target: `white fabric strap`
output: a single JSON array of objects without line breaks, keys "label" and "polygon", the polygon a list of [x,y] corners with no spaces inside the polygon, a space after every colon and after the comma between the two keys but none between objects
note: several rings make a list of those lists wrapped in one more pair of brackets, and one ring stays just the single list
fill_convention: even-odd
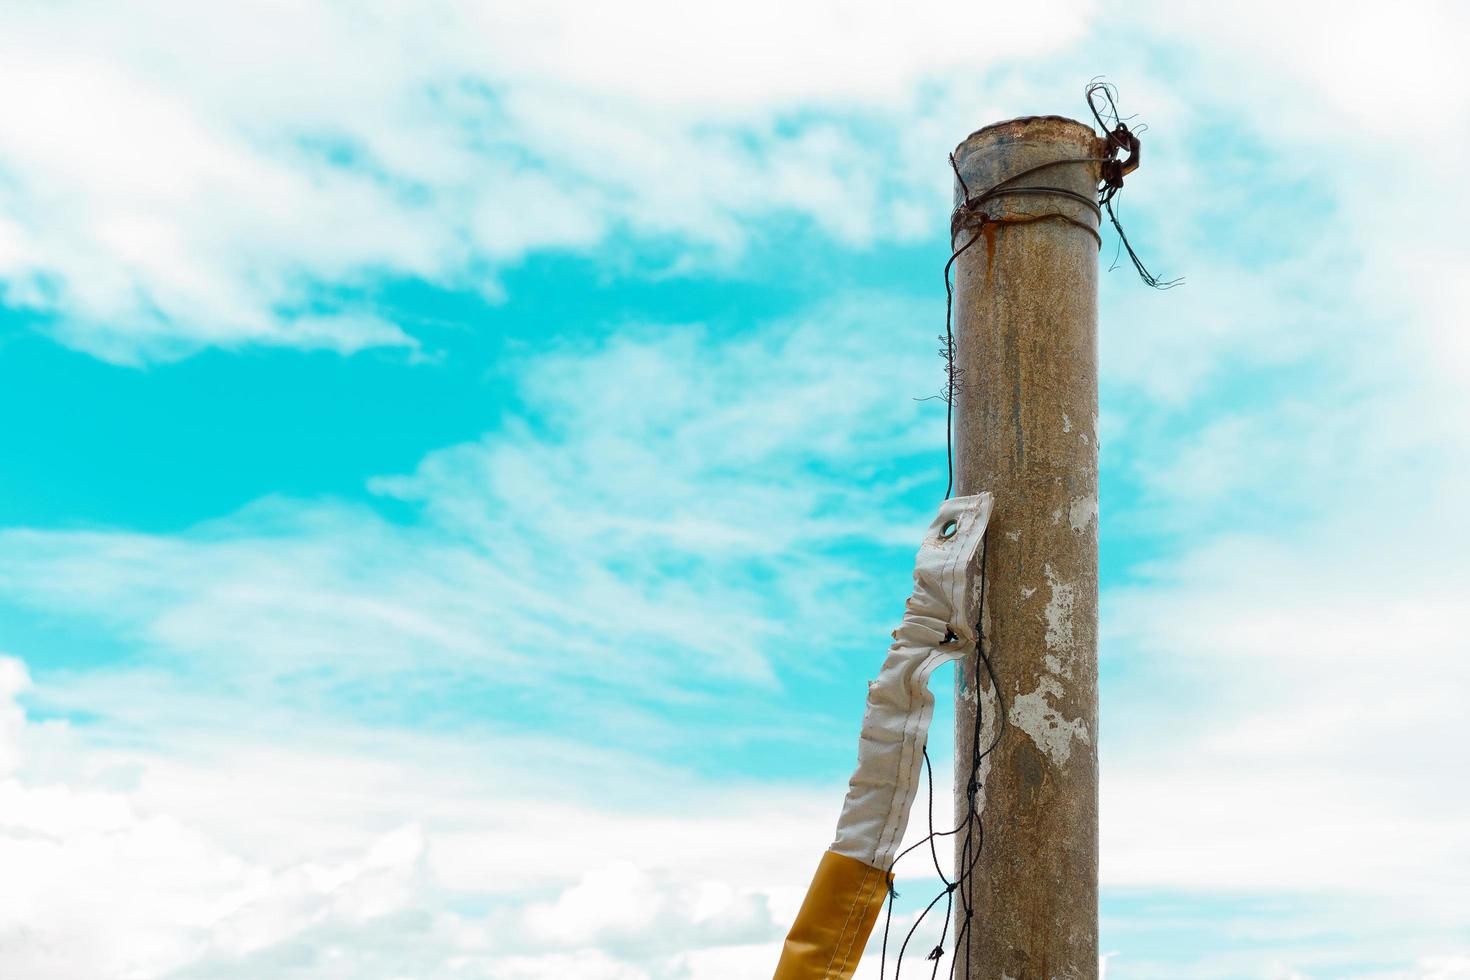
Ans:
[{"label": "white fabric strap", "polygon": [[994,503],[991,493],[945,500],[927,533],[916,558],[913,592],[877,680],[871,681],[860,736],[857,768],[852,776],[831,850],[887,872],[906,828],[920,777],[922,757],[935,700],[927,685],[930,675],[942,663],[961,658],[975,647],[978,615],[976,593],[980,547]]}]

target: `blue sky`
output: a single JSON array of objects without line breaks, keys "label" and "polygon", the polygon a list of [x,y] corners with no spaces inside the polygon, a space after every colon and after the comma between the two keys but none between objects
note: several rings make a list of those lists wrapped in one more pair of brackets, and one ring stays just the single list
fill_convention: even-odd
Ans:
[{"label": "blue sky", "polygon": [[900,18],[875,5],[628,6],[430,4],[410,17],[389,5],[15,6],[0,16],[0,259],[0,975],[32,978],[440,977],[722,980],[764,975],[837,816],[865,691],[903,606],[915,546],[945,483],[940,369],[949,149],[976,126],[1023,113],[1083,114],[1082,84],[1105,72],[1150,129],[1121,214],[1153,271],[1188,276],[1186,288],[1155,294],[1121,267],[1101,280],[1103,940],[1108,978],[1470,978],[1465,606],[1470,478],[1465,202],[1453,193],[1470,146],[1470,102],[1454,68],[1466,18],[1447,6],[1243,5],[1197,12],[1145,4],[1118,11],[1058,0],[982,21],[973,9],[920,3]]}]

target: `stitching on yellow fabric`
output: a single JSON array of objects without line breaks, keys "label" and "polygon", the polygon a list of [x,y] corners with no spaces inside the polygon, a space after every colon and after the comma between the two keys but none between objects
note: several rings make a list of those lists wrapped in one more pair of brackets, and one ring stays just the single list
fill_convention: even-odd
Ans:
[{"label": "stitching on yellow fabric", "polygon": [[[850,957],[857,943],[858,936],[862,932],[861,924],[866,914],[870,893],[868,884],[871,878],[876,885],[877,879],[872,877],[878,870],[869,865],[860,884],[858,895],[854,904],[854,909],[862,909],[858,922],[854,927],[841,961],[838,972],[834,975],[840,979],[847,971]],[[878,872],[879,877],[886,878],[886,874]],[[844,923],[844,934],[848,924]],[[842,938],[839,934],[839,944]]]},{"label": "stitching on yellow fabric", "polygon": [[868,870],[864,872],[864,876],[859,885],[859,889],[854,891],[853,901],[850,905],[841,930],[834,941],[832,955],[827,966],[824,971],[824,976],[830,976],[832,968],[837,959],[838,949],[842,938],[845,934],[854,912],[858,905],[862,884],[866,882],[868,875],[872,869],[869,865]]}]

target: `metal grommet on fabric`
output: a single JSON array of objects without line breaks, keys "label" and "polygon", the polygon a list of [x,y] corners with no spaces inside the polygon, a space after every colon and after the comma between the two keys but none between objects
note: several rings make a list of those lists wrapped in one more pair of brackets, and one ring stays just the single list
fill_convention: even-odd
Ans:
[{"label": "metal grommet on fabric", "polygon": [[940,538],[946,540],[953,538],[957,531],[957,521],[952,519],[944,525],[940,532]]}]

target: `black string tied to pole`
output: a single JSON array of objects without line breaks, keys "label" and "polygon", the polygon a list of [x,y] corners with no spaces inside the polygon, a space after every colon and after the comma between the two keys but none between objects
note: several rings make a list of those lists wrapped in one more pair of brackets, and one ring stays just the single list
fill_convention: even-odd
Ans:
[{"label": "black string tied to pole", "polygon": [[[1152,288],[1164,290],[1183,284],[1183,276],[1164,281],[1148,270],[1130,243],[1116,212],[1115,201],[1124,184],[1124,178],[1139,167],[1141,144],[1139,136],[1147,126],[1130,127],[1127,120],[1119,116],[1116,101],[1117,91],[1115,86],[1100,79],[1093,79],[1085,89],[1086,99],[1096,123],[1105,135],[1106,154],[1101,163],[1099,190],[1099,202],[1118,235],[1120,248],[1125,251],[1142,281]],[[1118,264],[1115,256],[1111,269]]]}]

